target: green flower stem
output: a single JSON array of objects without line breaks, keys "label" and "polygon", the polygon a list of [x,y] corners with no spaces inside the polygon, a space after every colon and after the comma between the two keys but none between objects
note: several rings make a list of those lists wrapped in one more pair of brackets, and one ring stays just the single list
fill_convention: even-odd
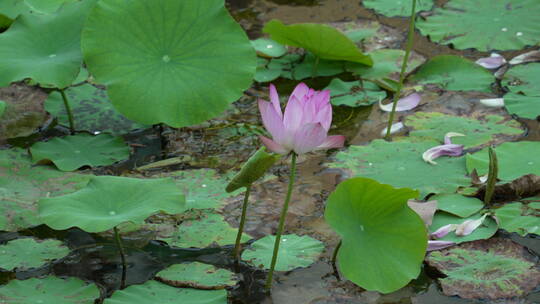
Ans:
[{"label": "green flower stem", "polygon": [[407,39],[406,50],[403,60],[400,73],[399,82],[395,93],[393,97],[393,101],[392,110],[390,113],[385,137],[386,141],[391,139],[391,127],[393,123],[395,112],[400,95],[404,80],[406,72],[408,60],[413,45],[414,31],[415,26],[416,4],[416,0],[412,0],[412,8]]},{"label": "green flower stem", "polygon": [[244,228],[246,216],[247,207],[251,190],[251,185],[250,185],[246,187],[246,190],[242,208],[242,212],[239,226],[234,249],[233,253],[234,255],[235,260],[238,261],[239,259],[241,247],[241,238]]},{"label": "green flower stem", "polygon": [[65,93],[64,89],[61,89],[59,90],[63,100],[64,104],[68,117],[70,130],[72,134],[75,132],[75,128],[73,114],[70,106],[69,101]]},{"label": "green flower stem", "polygon": [[273,277],[273,274],[277,260],[281,237],[283,232],[284,224],[291,196],[295,178],[296,170],[296,162],[297,156],[293,151],[292,156],[288,188],[285,201],[282,210],[280,218],[274,246],[270,269],[266,281],[265,288],[268,292],[271,289]]},{"label": "green flower stem", "polygon": [[334,273],[338,280],[340,280],[339,273],[337,267],[337,256],[342,244],[342,240],[340,240],[334,250],[331,262],[334,272]]},{"label": "green flower stem", "polygon": [[484,202],[487,206],[489,204],[492,198],[494,191],[498,173],[498,162],[497,157],[495,151],[492,147],[489,147],[489,166],[488,177],[486,185],[484,198]]},{"label": "green flower stem", "polygon": [[315,58],[315,62],[312,69],[312,78],[315,78],[317,75],[318,67],[320,59],[319,56],[316,56]]},{"label": "green flower stem", "polygon": [[120,289],[124,289],[126,286],[126,278],[127,266],[124,249],[122,245],[122,243],[120,235],[117,228],[115,226],[114,228],[115,240],[119,250],[122,263],[122,273]]}]

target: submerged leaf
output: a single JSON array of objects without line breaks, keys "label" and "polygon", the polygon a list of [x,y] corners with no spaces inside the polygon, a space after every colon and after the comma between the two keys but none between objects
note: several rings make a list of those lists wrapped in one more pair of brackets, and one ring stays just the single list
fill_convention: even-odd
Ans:
[{"label": "submerged leaf", "polygon": [[242,167],[238,173],[234,176],[227,186],[226,189],[227,192],[232,192],[242,187],[249,187],[253,183],[262,177],[268,170],[281,156],[281,155],[267,153],[265,148],[261,147],[256,153],[251,156]]},{"label": "submerged leaf", "polygon": [[[37,268],[51,261],[62,258],[68,255],[70,251],[68,247],[64,246],[63,242],[51,239],[43,240],[38,240],[31,238],[21,238],[10,241],[5,245],[0,246],[0,268],[9,271],[15,270],[18,271],[25,271],[33,268]],[[0,300],[2,299],[0,294]]]}]

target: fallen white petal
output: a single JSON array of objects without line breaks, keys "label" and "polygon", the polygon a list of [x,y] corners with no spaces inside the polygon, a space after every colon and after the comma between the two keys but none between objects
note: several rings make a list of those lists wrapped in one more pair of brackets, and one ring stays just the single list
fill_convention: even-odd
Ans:
[{"label": "fallen white petal", "polygon": [[513,65],[530,62],[539,61],[540,61],[540,50],[535,50],[517,56],[513,58],[508,62],[512,65]]},{"label": "fallen white petal", "polygon": [[503,107],[505,106],[504,102],[504,98],[493,98],[491,99],[481,99],[480,102],[482,104],[489,107]]},{"label": "fallen white petal", "polygon": [[[400,99],[397,101],[396,112],[405,111],[413,109],[418,106],[421,100],[421,96],[417,93],[414,93]],[[384,105],[379,100],[379,105],[380,109],[386,112],[390,112],[392,111],[393,103],[388,104]]]},{"label": "fallen white petal", "polygon": [[457,225],[455,224],[450,224],[443,226],[438,229],[434,232],[429,235],[432,237],[437,238],[441,238],[445,236],[449,233],[455,230],[456,230]]},{"label": "fallen white petal", "polygon": [[484,214],[482,217],[476,220],[467,220],[460,224],[456,227],[455,234],[458,236],[466,236],[470,234],[480,226],[486,218],[487,214]]},{"label": "fallen white petal", "polygon": [[456,243],[449,241],[435,241],[430,240],[428,243],[427,251],[433,251],[442,249],[455,245]]},{"label": "fallen white petal", "polygon": [[487,69],[495,69],[501,66],[506,63],[506,61],[503,56],[500,55],[496,53],[491,53],[490,57],[486,57],[478,59],[475,63]]},{"label": "fallen white petal", "polygon": [[461,133],[455,132],[449,132],[445,134],[444,140],[444,144],[447,145],[452,144],[451,139],[451,137],[462,136],[466,136],[466,135]]},{"label": "fallen white petal", "polygon": [[[398,122],[393,124],[392,125],[390,128],[390,134],[393,134],[398,132],[404,128],[404,124],[402,122]],[[381,136],[385,136],[388,129],[387,127],[381,131]]]}]

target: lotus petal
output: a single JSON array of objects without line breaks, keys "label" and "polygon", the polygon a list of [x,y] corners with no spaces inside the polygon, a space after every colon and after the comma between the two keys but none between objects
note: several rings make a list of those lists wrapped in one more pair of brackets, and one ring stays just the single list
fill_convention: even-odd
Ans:
[{"label": "lotus petal", "polygon": [[[421,100],[421,96],[417,93],[414,93],[400,99],[397,101],[396,112],[405,111],[413,109],[418,106]],[[388,104],[384,105],[379,100],[379,105],[380,109],[387,112],[391,112],[392,110],[393,103]]]},{"label": "lotus petal", "polygon": [[456,230],[457,225],[455,224],[449,224],[444,226],[443,226],[438,229],[434,232],[430,234],[431,237],[436,238],[441,238],[445,236],[449,233]]},{"label": "lotus petal", "polygon": [[[402,122],[398,122],[393,124],[392,125],[390,128],[390,134],[392,134],[396,133],[400,131],[404,128],[404,124]],[[385,136],[387,131],[388,127],[387,127],[381,131],[381,136]]]},{"label": "lotus petal", "polygon": [[484,214],[482,217],[476,220],[467,220],[457,226],[455,230],[455,234],[458,236],[466,236],[470,234],[480,226],[486,218],[487,214]]},{"label": "lotus petal", "polygon": [[463,152],[463,145],[453,144],[446,144],[431,148],[424,152],[422,156],[423,160],[431,164],[436,165],[437,163],[433,160],[441,156],[461,156]]},{"label": "lotus petal", "polygon": [[512,65],[537,61],[540,61],[540,50],[535,50],[517,56],[511,59],[509,62]]},{"label": "lotus petal", "polygon": [[493,98],[491,99],[481,99],[480,102],[482,104],[489,107],[505,107],[504,98]]},{"label": "lotus petal", "polygon": [[485,68],[490,69],[494,69],[498,68],[504,64],[506,63],[506,61],[504,57],[496,53],[492,53],[489,57],[481,58],[476,61],[477,64]]},{"label": "lotus petal", "polygon": [[456,243],[449,241],[442,241],[434,240],[436,241],[430,240],[428,243],[427,251],[432,251],[439,250],[455,245]]}]

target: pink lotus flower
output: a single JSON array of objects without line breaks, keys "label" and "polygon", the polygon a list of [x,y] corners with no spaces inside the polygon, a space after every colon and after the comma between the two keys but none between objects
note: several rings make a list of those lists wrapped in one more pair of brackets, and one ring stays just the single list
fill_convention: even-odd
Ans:
[{"label": "pink lotus flower", "polygon": [[278,95],[275,86],[270,83],[270,95],[271,103],[260,99],[258,103],[264,125],[266,129],[271,135],[272,139],[262,136],[260,138],[264,145],[271,151],[282,154],[288,154],[292,151],[297,154],[303,154],[312,151],[321,149],[338,148],[344,145],[345,137],[340,135],[332,136],[328,136],[328,131],[331,125],[332,117],[332,108],[329,102],[330,98],[330,93],[328,90],[318,91],[308,88],[303,82],[296,86],[289,99],[284,113],[282,113]]}]

